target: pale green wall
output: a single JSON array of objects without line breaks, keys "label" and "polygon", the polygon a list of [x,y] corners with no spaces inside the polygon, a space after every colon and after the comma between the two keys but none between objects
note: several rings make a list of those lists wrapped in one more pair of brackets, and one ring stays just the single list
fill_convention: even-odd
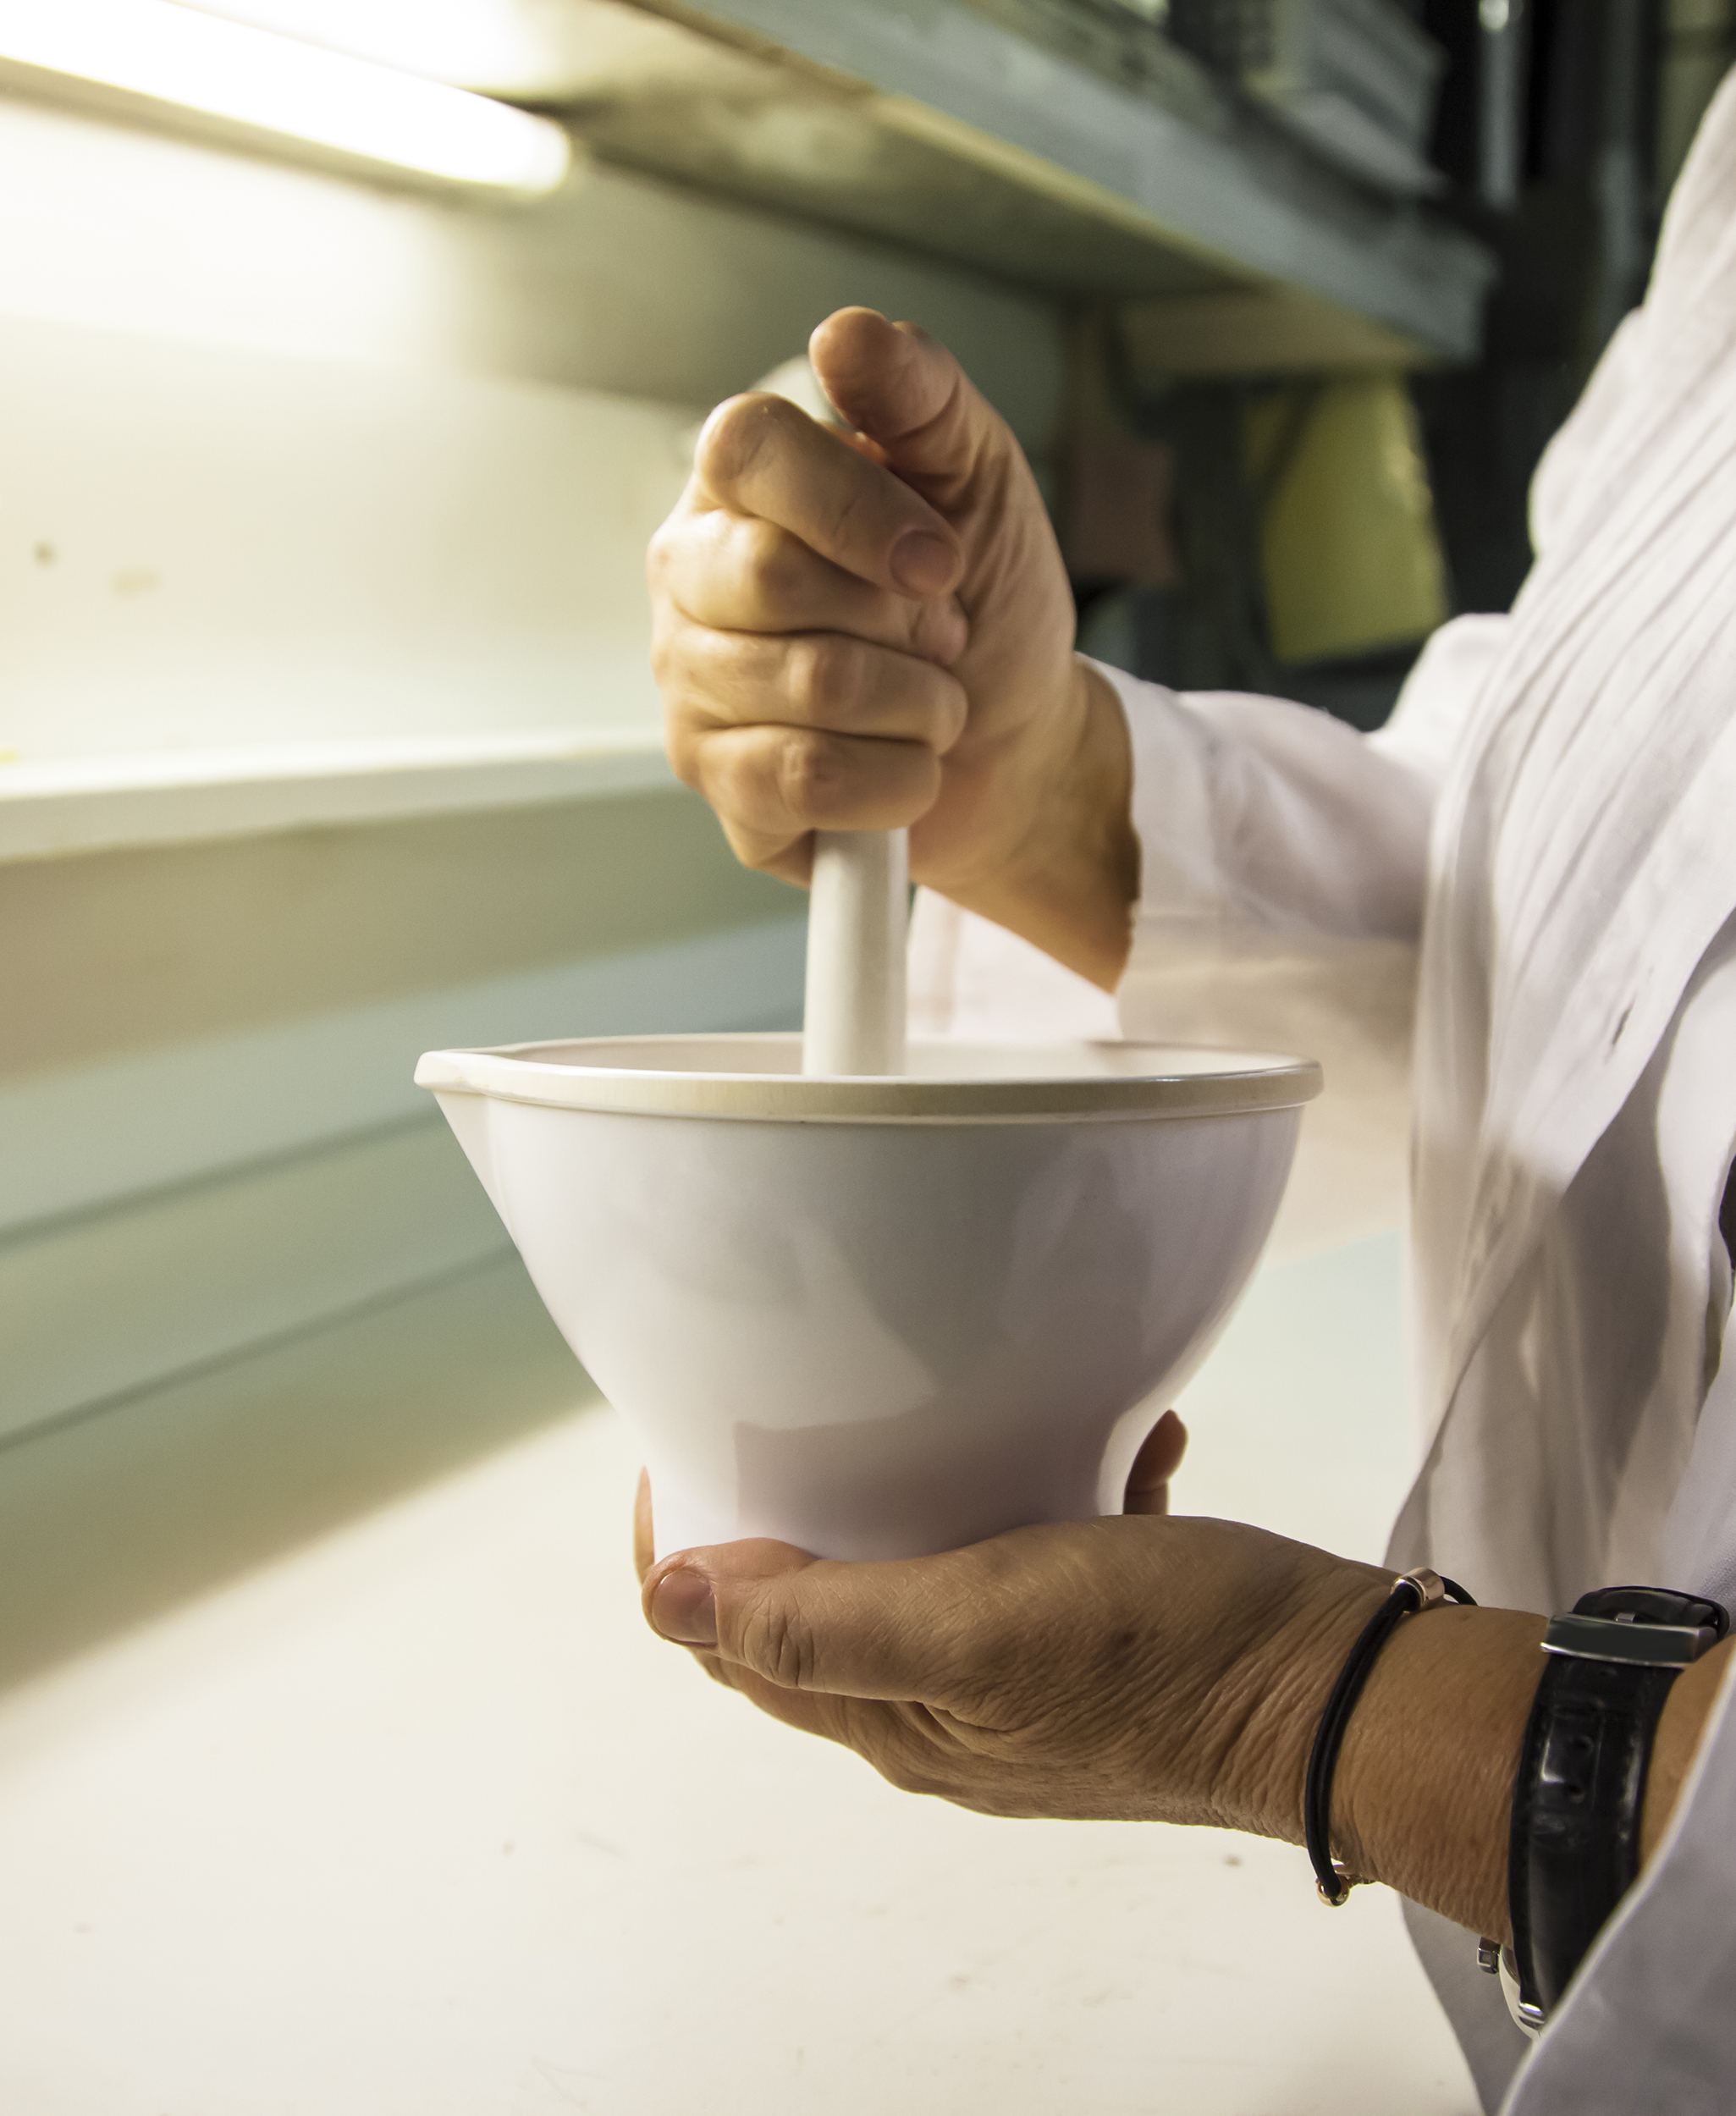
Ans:
[{"label": "pale green wall", "polygon": [[[803,906],[799,894],[738,871],[702,804],[678,793],[0,865],[0,1337],[10,1360],[0,1431],[119,1402],[156,1381],[499,1258],[505,1237],[409,1072],[422,1048],[610,1031],[751,1027],[799,1017]],[[677,407],[686,420],[799,349],[815,321],[852,300],[916,319],[951,342],[1035,454],[1047,444],[1061,397],[1059,317],[1035,300],[923,261],[606,172],[545,207],[510,212],[347,182],[0,97],[0,189],[32,210],[0,217],[0,331],[70,333],[63,383],[126,414],[132,349],[149,339],[196,355],[232,416],[280,416],[270,377],[298,374],[297,405],[317,401],[322,376],[438,376],[606,392]],[[80,517],[120,548],[133,515],[171,497],[187,548],[262,555],[287,533],[270,489],[216,502],[174,462],[142,493],[99,452],[80,469]],[[0,479],[0,628],[16,612],[29,537],[14,479]],[[157,739],[120,657],[101,706],[130,748]],[[71,492],[48,457],[28,465],[33,509]],[[245,674],[233,690],[236,740],[248,735]],[[30,447],[30,421],[12,407],[19,448]]]},{"label": "pale green wall", "polygon": [[650,795],[0,865],[0,987],[9,997],[0,1022],[0,1092],[44,1071],[379,1001],[802,915],[801,893],[736,865],[705,804],[681,791]]}]

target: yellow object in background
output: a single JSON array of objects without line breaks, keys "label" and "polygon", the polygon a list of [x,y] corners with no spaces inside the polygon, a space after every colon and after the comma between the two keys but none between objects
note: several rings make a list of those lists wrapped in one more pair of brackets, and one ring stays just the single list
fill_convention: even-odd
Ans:
[{"label": "yellow object in background", "polygon": [[1414,406],[1400,375],[1375,374],[1300,383],[1255,400],[1247,415],[1243,437],[1248,471],[1258,499],[1267,613],[1273,653],[1281,663],[1300,663],[1348,657],[1419,641],[1449,615],[1445,567]]}]

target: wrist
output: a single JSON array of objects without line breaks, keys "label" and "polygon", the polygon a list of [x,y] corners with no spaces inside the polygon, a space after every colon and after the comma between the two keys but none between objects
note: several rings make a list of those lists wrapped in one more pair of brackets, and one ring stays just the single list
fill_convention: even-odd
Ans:
[{"label": "wrist", "polygon": [[1332,1686],[1358,1635],[1391,1590],[1391,1575],[1347,1561],[1334,1561],[1331,1572],[1310,1581],[1296,1595],[1282,1621],[1264,1634],[1243,1678],[1243,1688],[1256,1700],[1239,1734],[1225,1788],[1237,1812],[1226,1812],[1224,1823],[1295,1843],[1303,1842],[1303,1805],[1309,1756]]},{"label": "wrist", "polygon": [[1106,990],[1114,990],[1126,966],[1139,884],[1139,847],[1132,818],[1132,750],[1124,714],[1114,688],[1090,665],[1075,655],[1045,742],[1025,746],[1016,784],[1005,796],[1009,811],[1025,818],[1023,826],[985,873],[947,891],[962,906],[1001,923]]},{"label": "wrist", "polygon": [[[1474,1931],[1506,1937],[1507,1860],[1514,1773],[1541,1664],[1542,1617],[1527,1613],[1447,1606],[1405,1617],[1381,1650],[1350,1718],[1331,1783],[1331,1852],[1353,1876],[1382,1882]],[[1226,1824],[1300,1843],[1308,1762],[1329,1696],[1362,1629],[1392,1592],[1392,1573],[1340,1561],[1331,1573],[1309,1582],[1287,1620],[1263,1638],[1244,1678],[1258,1701],[1240,1732],[1223,1784]]]},{"label": "wrist", "polygon": [[1507,1939],[1507,1862],[1515,1773],[1543,1662],[1540,1647],[1546,1619],[1529,1612],[1447,1606],[1401,1624],[1375,1668],[1346,1739],[1334,1788],[1333,1828],[1339,1854],[1354,1872],[1386,1884],[1469,1930]]},{"label": "wrist", "polygon": [[[1384,1883],[1471,1931],[1509,1942],[1508,1869],[1516,1775],[1546,1659],[1540,1647],[1548,1620],[1531,1612],[1446,1605],[1404,1618],[1385,1643],[1351,1716],[1331,1783],[1331,1852],[1354,1876]],[[1289,1583],[1289,1616],[1263,1635],[1237,1667],[1230,1691],[1251,1700],[1226,1749],[1213,1818],[1227,1826],[1301,1843],[1307,1764],[1328,1698],[1360,1631],[1392,1590],[1393,1575],[1342,1561],[1326,1561],[1332,1569]],[[1650,1754],[1639,1843],[1640,1867],[1654,1855],[1676,1806],[1736,1647],[1734,1639],[1713,1648],[1684,1670],[1673,1686]]]}]

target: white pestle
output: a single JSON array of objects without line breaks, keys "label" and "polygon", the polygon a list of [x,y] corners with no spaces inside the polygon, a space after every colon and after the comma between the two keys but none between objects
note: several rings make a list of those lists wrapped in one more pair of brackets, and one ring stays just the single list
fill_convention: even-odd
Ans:
[{"label": "white pestle", "polygon": [[806,1075],[856,1076],[897,1075],[905,1071],[907,832],[816,832],[808,918],[802,1070]]}]

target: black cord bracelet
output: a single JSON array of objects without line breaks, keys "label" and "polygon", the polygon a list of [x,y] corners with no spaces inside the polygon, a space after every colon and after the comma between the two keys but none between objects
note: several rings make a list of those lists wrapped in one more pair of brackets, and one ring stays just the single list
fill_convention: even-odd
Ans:
[{"label": "black cord bracelet", "polygon": [[1342,1905],[1356,1880],[1331,1853],[1330,1811],[1333,1776],[1348,1722],[1381,1650],[1404,1617],[1447,1601],[1474,1607],[1474,1599],[1463,1588],[1423,1567],[1397,1578],[1390,1595],[1364,1628],[1350,1650],[1326,1703],[1311,1750],[1305,1781],[1303,1808],[1305,1842],[1322,1901],[1333,1907]]}]

